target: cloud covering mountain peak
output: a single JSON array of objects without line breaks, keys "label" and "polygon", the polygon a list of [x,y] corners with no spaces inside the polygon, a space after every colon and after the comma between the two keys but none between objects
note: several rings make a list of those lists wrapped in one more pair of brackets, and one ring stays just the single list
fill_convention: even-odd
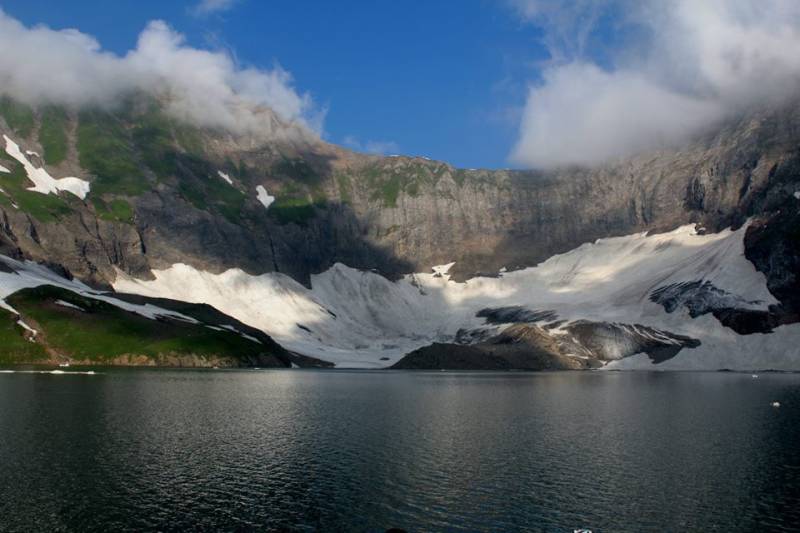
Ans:
[{"label": "cloud covering mountain peak", "polygon": [[[541,82],[530,87],[512,160],[525,166],[550,167],[570,164],[593,165],[648,149],[675,145],[747,107],[767,103],[776,104],[799,91],[800,76],[800,4],[794,0],[586,0],[570,4],[556,0],[510,0],[522,18],[542,27],[553,61],[544,68]],[[604,31],[614,33],[622,44],[610,53],[610,61],[601,63],[594,59],[591,36],[604,19],[615,21]]]},{"label": "cloud covering mountain peak", "polygon": [[75,29],[55,30],[45,26],[27,27],[0,10],[0,49],[5,51],[0,57],[0,85],[5,93],[31,104],[93,105],[112,106],[125,94],[134,91],[144,91],[164,96],[170,113],[179,118],[203,127],[223,128],[235,133],[269,134],[284,133],[278,130],[320,132],[324,114],[315,105],[310,95],[296,91],[291,75],[279,66],[268,70],[241,66],[226,52],[192,47],[186,43],[185,38],[162,20],[151,21],[139,35],[136,47],[122,56],[105,51],[95,38]]}]

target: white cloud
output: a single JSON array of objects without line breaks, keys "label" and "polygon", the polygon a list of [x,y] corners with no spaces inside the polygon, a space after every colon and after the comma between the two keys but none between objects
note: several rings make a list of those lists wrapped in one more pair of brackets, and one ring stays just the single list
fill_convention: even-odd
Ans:
[{"label": "white cloud", "polygon": [[399,146],[396,142],[390,141],[373,141],[369,140],[365,142],[361,142],[356,136],[346,136],[342,142],[344,145],[356,151],[374,154],[383,155],[397,153],[400,151]]},{"label": "white cloud", "polygon": [[202,0],[191,8],[191,12],[198,16],[203,16],[226,11],[231,9],[237,2],[237,0]]},{"label": "white cloud", "polygon": [[291,75],[277,65],[270,70],[239,66],[228,53],[195,48],[186,44],[184,37],[162,21],[151,21],[139,36],[136,48],[121,56],[104,51],[96,39],[75,29],[54,30],[44,26],[26,27],[0,10],[0,87],[2,91],[29,103],[55,103],[76,106],[91,104],[111,106],[126,92],[142,90],[161,95],[167,103],[167,110],[175,116],[201,126],[223,128],[236,133],[287,135],[305,134],[309,129],[320,131],[323,112],[316,108],[311,96],[299,93],[293,86]]},{"label": "white cloud", "polygon": [[[520,126],[520,137],[511,159],[527,166],[548,167],[570,164],[592,165],[647,149],[677,144],[717,122],[755,104],[779,102],[800,92],[800,3],[795,0],[613,0],[583,1],[571,4],[554,0],[510,0],[523,16],[544,28],[554,61],[543,72],[543,82],[530,88]],[[601,68],[586,58],[586,50],[599,17],[614,15],[619,25],[635,29],[634,37],[614,56],[611,67]]]}]

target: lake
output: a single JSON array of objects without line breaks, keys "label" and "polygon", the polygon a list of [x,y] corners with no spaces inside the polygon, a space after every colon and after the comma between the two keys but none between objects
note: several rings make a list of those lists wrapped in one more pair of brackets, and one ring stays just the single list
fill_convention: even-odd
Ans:
[{"label": "lake", "polygon": [[800,374],[712,373],[611,372],[493,373],[281,370],[190,371],[102,369],[94,375],[0,374],[0,531],[73,531],[218,530],[383,532],[392,526],[410,531],[570,531],[584,527],[596,532],[689,531],[796,531],[800,529]]}]

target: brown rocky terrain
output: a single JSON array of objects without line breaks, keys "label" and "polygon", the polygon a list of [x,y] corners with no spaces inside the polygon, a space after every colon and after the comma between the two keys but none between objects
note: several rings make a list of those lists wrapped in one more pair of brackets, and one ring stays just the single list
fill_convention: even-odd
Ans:
[{"label": "brown rocky terrain", "polygon": [[[417,157],[384,157],[355,153],[307,136],[255,138],[187,126],[164,115],[157,100],[137,95],[112,111],[31,109],[5,98],[0,113],[0,132],[35,154],[29,156],[34,166],[42,166],[55,178],[74,176],[89,181],[92,189],[84,200],[65,192],[53,196],[30,192],[22,167],[3,152],[0,162],[12,172],[0,174],[0,254],[41,262],[67,277],[75,277],[97,287],[109,287],[120,271],[142,279],[177,262],[215,273],[238,267],[249,273],[283,272],[308,285],[309,276],[340,262],[355,268],[375,270],[390,278],[455,261],[451,272],[456,280],[530,266],[595,239],[644,231],[665,231],[694,221],[710,233],[754,219],[746,238],[746,257],[766,276],[770,290],[782,303],[767,312],[744,314],[719,308],[713,314],[742,333],[770,330],[777,325],[795,322],[800,304],[796,273],[800,265],[796,191],[800,190],[800,108],[793,102],[779,109],[757,109],[719,126],[681,147],[652,152],[589,169],[574,167],[546,171],[457,169],[445,163]],[[267,209],[257,198],[256,188],[262,185],[275,200]],[[53,144],[53,116],[57,116],[61,140]],[[546,365],[560,366],[558,356]],[[431,347],[445,354],[449,348]]]},{"label": "brown rocky terrain", "polygon": [[[54,264],[75,276],[101,285],[115,278],[116,268],[140,277],[180,261],[215,273],[236,266],[252,273],[281,271],[307,282],[309,274],[324,270],[337,261],[391,275],[427,270],[431,265],[454,261],[458,277],[531,265],[593,239],[645,230],[664,230],[695,221],[712,231],[742,223],[748,216],[770,217],[796,200],[791,196],[798,182],[798,107],[789,107],[778,113],[755,112],[680,149],[650,153],[594,169],[568,168],[554,171],[464,170],[421,158],[364,156],[321,142],[253,141],[217,132],[191,130],[191,148],[185,128],[166,119],[133,112],[103,115],[104,127],[117,137],[111,149],[94,155],[114,158],[121,152],[133,167],[121,178],[110,174],[120,171],[112,165],[92,165],[92,158],[80,153],[82,123],[87,113],[69,113],[66,127],[68,150],[64,162],[46,167],[54,177],[74,175],[91,181],[95,185],[85,203],[62,192],[66,206],[54,217],[41,217],[0,202],[0,244],[4,252]],[[0,119],[0,129],[30,151],[45,151],[37,137],[42,120],[36,115],[36,124],[25,137]],[[130,216],[116,219],[99,213],[97,197],[107,204],[122,200],[131,207]],[[267,211],[256,199],[255,187],[262,184],[277,200]],[[229,187],[216,173],[225,170],[235,184]],[[148,119],[158,125],[141,128]]]}]

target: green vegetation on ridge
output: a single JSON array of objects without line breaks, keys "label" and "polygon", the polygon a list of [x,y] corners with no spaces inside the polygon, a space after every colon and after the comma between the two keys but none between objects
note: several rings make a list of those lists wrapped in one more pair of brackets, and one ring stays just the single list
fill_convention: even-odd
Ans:
[{"label": "green vegetation on ridge", "polygon": [[134,210],[128,201],[118,198],[113,199],[107,202],[101,198],[94,196],[91,201],[98,217],[104,220],[126,223],[133,223],[134,214]]},{"label": "green vegetation on ridge", "polygon": [[2,115],[9,127],[24,138],[28,138],[31,134],[35,126],[34,114],[32,108],[7,96],[2,96],[0,99],[0,115]]},{"label": "green vegetation on ridge", "polygon": [[402,191],[411,196],[418,196],[422,186],[434,186],[446,171],[446,167],[440,164],[433,169],[430,164],[413,161],[398,167],[382,164],[372,164],[361,171],[360,177],[370,192],[371,200],[381,200],[384,207],[397,207],[397,201]]},{"label": "green vegetation on ridge", "polygon": [[216,170],[204,156],[201,139],[196,129],[177,123],[161,111],[159,104],[153,100],[130,104],[115,115],[98,111],[81,112],[78,130],[78,148],[81,165],[97,177],[92,184],[92,202],[100,218],[124,222],[132,221],[133,209],[128,201],[108,198],[115,196],[138,196],[154,186],[145,169],[150,170],[159,182],[177,181],[177,188],[183,198],[200,210],[215,210],[233,222],[238,222],[246,198],[243,192],[217,178]]},{"label": "green vegetation on ridge", "polygon": [[146,191],[149,186],[137,163],[130,138],[121,122],[111,114],[100,111],[82,111],[79,116],[77,143],[80,165],[96,177],[92,183],[92,195],[110,194],[137,195]]},{"label": "green vegetation on ridge", "polygon": [[39,132],[39,141],[43,149],[43,157],[45,162],[50,165],[56,165],[66,160],[68,149],[67,133],[66,130],[68,121],[66,112],[61,108],[50,106],[43,109],[41,116],[41,124]]},{"label": "green vegetation on ridge", "polygon": [[0,365],[4,365],[13,364],[18,361],[32,362],[47,359],[47,354],[42,346],[34,342],[27,340],[24,336],[25,331],[17,322],[16,316],[4,309],[0,309]]},{"label": "green vegetation on ridge", "polygon": [[[228,357],[238,359],[259,356],[266,351],[263,345],[226,330],[220,331],[209,328],[201,324],[187,323],[174,319],[153,320],[121,309],[105,302],[83,297],[71,291],[53,286],[41,286],[21,290],[8,297],[7,301],[25,317],[35,323],[47,345],[58,353],[79,360],[84,359],[100,363],[125,355],[147,356],[157,360],[162,357],[188,355],[204,357]],[[79,307],[84,311],[56,304],[57,299]],[[28,352],[20,351],[18,360],[28,356]],[[5,338],[0,336],[0,342]]]},{"label": "green vegetation on ridge", "polygon": [[135,116],[133,120],[132,139],[134,145],[139,152],[143,163],[156,175],[159,180],[163,180],[178,173],[177,159],[178,155],[174,142],[171,126],[168,118],[151,106],[147,112]]},{"label": "green vegetation on ridge", "polygon": [[276,195],[276,199],[269,208],[268,213],[281,224],[294,223],[300,225],[306,225],[316,214],[315,208],[323,209],[326,205],[326,199],[323,191],[318,187],[312,187],[310,191],[304,186],[293,181],[285,181]]},{"label": "green vegetation on ridge", "polygon": [[215,209],[233,223],[238,221],[246,200],[246,196],[243,192],[221,179],[209,162],[202,158],[191,155],[181,155],[178,159],[179,170],[178,175],[180,192],[192,205],[201,210],[207,211],[211,209]]},{"label": "green vegetation on ridge", "polygon": [[0,173],[0,187],[9,195],[10,199],[0,192],[0,202],[7,206],[13,201],[20,209],[39,221],[46,223],[53,222],[73,211],[70,202],[79,202],[79,200],[71,195],[60,196],[29,191],[28,187],[32,186],[22,165],[15,161],[11,164],[4,164],[12,171],[8,173]]},{"label": "green vegetation on ridge", "polygon": [[282,157],[279,161],[273,164],[270,170],[270,174],[281,183],[280,187],[275,193],[276,199],[269,207],[268,214],[280,224],[292,224],[305,225],[316,216],[316,210],[325,208],[327,204],[327,199],[322,185],[323,177],[313,166],[303,159],[286,157]]},{"label": "green vegetation on ridge", "polygon": [[295,182],[298,182],[308,186],[314,187],[318,187],[323,177],[307,162],[301,159],[284,157],[272,167],[272,173],[279,177]]}]

